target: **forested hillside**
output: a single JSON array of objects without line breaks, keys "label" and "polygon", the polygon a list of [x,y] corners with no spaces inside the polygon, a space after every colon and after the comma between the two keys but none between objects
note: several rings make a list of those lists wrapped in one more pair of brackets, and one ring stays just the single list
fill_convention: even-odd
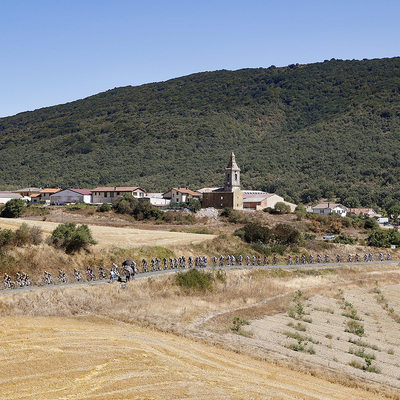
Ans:
[{"label": "forested hillside", "polygon": [[0,119],[0,184],[1,188],[26,186],[91,188],[103,185],[125,185],[138,184],[150,191],[163,191],[172,186],[187,186],[193,189],[223,184],[223,173],[232,149],[241,170],[242,188],[262,189],[284,195],[287,200],[308,202],[323,197],[335,197],[350,205],[378,205],[387,208],[400,200],[400,58],[355,61],[332,60],[308,65],[292,65],[282,68],[275,67],[199,73],[163,82],[134,87],[118,88],[81,100]]}]

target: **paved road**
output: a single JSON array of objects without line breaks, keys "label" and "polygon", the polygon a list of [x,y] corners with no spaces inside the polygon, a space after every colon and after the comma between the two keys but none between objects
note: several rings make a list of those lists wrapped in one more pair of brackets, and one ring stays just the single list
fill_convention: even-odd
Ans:
[{"label": "paved road", "polygon": [[[389,261],[356,262],[350,263],[346,262],[338,263],[319,263],[292,265],[286,265],[282,264],[274,265],[260,265],[262,266],[255,265],[245,266],[247,265],[225,266],[220,269],[228,270],[237,269],[253,269],[257,268],[268,269],[300,269],[312,267],[324,269],[327,268],[333,268],[343,266],[381,265],[384,264],[396,264],[400,261],[391,260]],[[0,295],[27,291],[66,287],[74,285],[99,285],[109,283],[109,279],[104,279],[102,280],[90,281],[72,282],[65,284],[46,285],[25,287],[14,289],[6,289],[0,290]],[[152,271],[137,274],[134,279],[139,279],[162,274],[188,271],[188,269],[183,270],[181,269],[166,269],[168,270]],[[215,267],[195,268],[199,270],[208,270],[210,271],[221,268],[217,266]],[[114,284],[123,284],[126,282],[116,282]]]}]

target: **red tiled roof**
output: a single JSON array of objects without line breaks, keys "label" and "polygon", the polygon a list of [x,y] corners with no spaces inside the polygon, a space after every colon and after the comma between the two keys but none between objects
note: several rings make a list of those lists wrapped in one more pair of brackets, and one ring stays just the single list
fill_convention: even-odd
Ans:
[{"label": "red tiled roof", "polygon": [[183,188],[173,188],[170,190],[175,190],[181,193],[185,193],[195,196],[199,196],[200,194],[189,189]]},{"label": "red tiled roof", "polygon": [[92,194],[92,190],[88,189],[75,189],[69,188],[71,189],[67,189],[83,195],[90,195]]},{"label": "red tiled roof", "polygon": [[91,190],[91,192],[97,192],[95,191],[102,192],[130,192],[138,190],[145,192],[145,191],[143,188],[139,187],[98,187],[96,188]]},{"label": "red tiled roof", "polygon": [[44,189],[39,192],[41,193],[55,193],[63,189],[59,188],[46,188],[48,189]]}]

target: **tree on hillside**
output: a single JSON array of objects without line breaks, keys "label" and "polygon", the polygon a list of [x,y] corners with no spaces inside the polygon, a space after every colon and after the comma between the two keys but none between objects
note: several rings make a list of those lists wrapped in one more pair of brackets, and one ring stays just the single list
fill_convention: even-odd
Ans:
[{"label": "tree on hillside", "polygon": [[392,244],[393,245],[400,246],[400,234],[397,229],[392,229],[384,230],[380,229],[376,229],[367,237],[367,242],[369,246],[390,248]]},{"label": "tree on hillside", "polygon": [[346,197],[348,198],[344,199],[343,204],[345,207],[352,208],[359,208],[360,206],[360,202],[358,198],[353,196],[351,197]]},{"label": "tree on hillside", "polygon": [[285,202],[277,202],[274,207],[274,211],[279,214],[285,214],[290,213],[291,210],[289,205],[284,203]]}]

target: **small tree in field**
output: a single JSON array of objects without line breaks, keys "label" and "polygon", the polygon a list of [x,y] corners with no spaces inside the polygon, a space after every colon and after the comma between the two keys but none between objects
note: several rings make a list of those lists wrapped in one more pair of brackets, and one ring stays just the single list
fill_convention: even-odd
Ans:
[{"label": "small tree in field", "polygon": [[75,223],[64,223],[59,225],[52,233],[51,237],[54,244],[59,247],[64,248],[67,253],[70,253],[78,251],[82,249],[87,249],[91,245],[97,244],[93,238],[90,230],[88,226],[84,224],[77,227]]}]

